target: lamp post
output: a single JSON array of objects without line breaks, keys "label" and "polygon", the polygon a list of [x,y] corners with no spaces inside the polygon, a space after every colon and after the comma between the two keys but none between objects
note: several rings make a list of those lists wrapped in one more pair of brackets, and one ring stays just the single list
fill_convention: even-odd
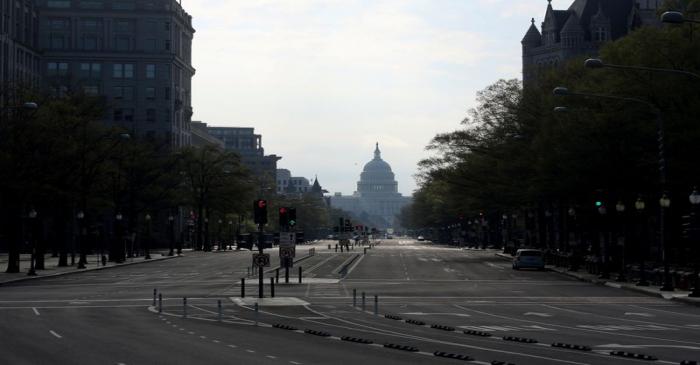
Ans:
[{"label": "lamp post", "polygon": [[[650,286],[646,278],[645,263],[648,248],[646,244],[644,244],[640,251],[640,278],[636,285],[639,286]],[[640,241],[644,240],[646,243],[645,236],[642,231],[646,225],[643,223],[644,212],[646,205],[644,201],[640,196],[635,203],[635,208],[637,212],[640,227],[639,236]]]},{"label": "lamp post", "polygon": [[606,228],[605,222],[606,223],[605,219],[607,214],[607,209],[605,205],[598,206],[598,212],[600,216],[600,232],[599,237],[601,245],[600,249],[601,263],[601,271],[600,279],[610,279],[608,261],[608,239],[605,228]]},{"label": "lamp post", "polygon": [[233,222],[234,221],[230,220],[228,222],[228,242],[232,244],[229,245],[229,249],[234,249],[232,248],[233,238]]},{"label": "lamp post", "polygon": [[[694,237],[697,241],[700,237],[700,224],[699,220],[700,208],[700,194],[696,187],[690,195],[689,198],[692,208],[692,215],[693,219],[692,224],[692,232],[691,237]],[[691,292],[688,296],[691,297],[700,297],[700,256],[700,247],[698,247],[700,242],[695,242],[695,249],[694,286]]]},{"label": "lamp post", "polygon": [[664,281],[663,285],[660,290],[663,291],[673,291],[674,289],[670,274],[668,251],[665,238],[665,228],[667,211],[670,207],[671,201],[666,192],[664,192],[662,196],[659,200],[660,208],[661,206],[660,225],[660,237],[662,252],[662,259],[664,267]]},{"label": "lamp post", "polygon": [[687,19],[682,12],[672,11],[666,11],[661,16],[661,21],[665,23],[675,24],[690,23],[695,23],[700,24],[700,21],[691,19]]},{"label": "lamp post", "polygon": [[[203,221],[204,223],[204,251],[209,251],[211,250],[210,246],[209,227],[209,221],[208,217],[205,217]],[[207,214],[208,216],[208,211]]]},{"label": "lamp post", "polygon": [[29,276],[36,276],[35,266],[36,254],[36,240],[35,223],[38,213],[33,209],[28,213],[29,221],[29,226],[31,246],[30,268],[27,274]]},{"label": "lamp post", "polygon": [[168,216],[168,231],[169,251],[168,256],[173,256],[174,254],[174,242],[175,238],[174,227],[174,217],[172,214]]},{"label": "lamp post", "polygon": [[[222,219],[218,219],[217,224],[217,250],[220,251],[222,250],[222,226],[223,222]],[[225,251],[225,246],[224,249]]]},{"label": "lamp post", "polygon": [[[672,291],[673,287],[668,270],[667,249],[665,241],[665,222],[666,210],[670,205],[670,201],[665,190],[667,183],[667,166],[665,144],[665,130],[664,121],[660,109],[653,103],[637,98],[589,93],[573,92],[565,87],[556,87],[553,92],[555,96],[575,96],[614,100],[645,105],[652,111],[655,116],[657,125],[657,141],[659,174],[659,178],[662,194],[660,199],[659,240],[659,244],[662,248],[663,252],[663,258],[665,269],[665,277],[662,291]],[[642,68],[630,66],[608,65],[602,63],[602,61],[594,59],[590,59],[586,61],[586,67],[592,68],[609,67],[628,69],[633,69],[648,70],[646,68]],[[663,69],[648,69],[650,71],[656,71],[663,72],[668,71]],[[684,71],[683,74],[689,74]]]},{"label": "lamp post", "polygon": [[85,228],[84,221],[85,215],[83,211],[79,211],[76,215],[78,226],[78,237],[77,235],[78,250],[80,255],[78,264],[77,269],[85,269],[86,260],[85,239]]},{"label": "lamp post", "polygon": [[122,222],[123,216],[120,212],[115,215],[115,245],[114,260],[116,263],[120,263],[124,262],[125,258],[126,249],[124,245],[123,236],[123,231]]},{"label": "lamp post", "polygon": [[152,218],[150,214],[147,213],[145,216],[146,225],[146,229],[145,248],[145,260],[149,260],[151,259],[150,252],[151,230],[151,222]]},{"label": "lamp post", "polygon": [[620,260],[620,270],[616,279],[616,280],[621,282],[626,281],[625,273],[626,269],[625,265],[626,243],[624,215],[626,208],[625,204],[620,200],[616,205],[616,209],[620,226],[620,229],[618,239],[618,246],[621,251]]},{"label": "lamp post", "polygon": [[571,259],[569,269],[569,271],[578,271],[578,258],[579,250],[577,238],[577,221],[576,210],[574,207],[570,207],[567,212],[568,214],[569,220],[567,242],[571,252]]}]

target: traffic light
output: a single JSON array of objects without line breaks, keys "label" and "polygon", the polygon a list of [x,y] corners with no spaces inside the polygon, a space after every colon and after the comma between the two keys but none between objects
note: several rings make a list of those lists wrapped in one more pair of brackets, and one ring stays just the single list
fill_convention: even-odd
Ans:
[{"label": "traffic light", "polygon": [[267,223],[267,201],[259,199],[254,201],[254,222],[259,225],[263,225]]},{"label": "traffic light", "polygon": [[284,207],[280,207],[279,210],[279,226],[282,227],[287,227],[289,224],[289,208]]},{"label": "traffic light", "polygon": [[293,227],[295,226],[297,222],[296,213],[296,208],[289,208],[288,211],[288,218],[289,218],[288,222],[289,226]]}]

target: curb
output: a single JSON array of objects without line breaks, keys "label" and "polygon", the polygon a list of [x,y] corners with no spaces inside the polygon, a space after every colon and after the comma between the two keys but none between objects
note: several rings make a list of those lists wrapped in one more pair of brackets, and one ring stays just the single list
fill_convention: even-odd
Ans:
[{"label": "curb", "polygon": [[120,267],[159,261],[167,260],[176,258],[184,256],[182,255],[178,256],[174,255],[172,256],[165,256],[158,258],[153,258],[149,260],[144,260],[133,262],[128,262],[106,266],[100,266],[91,268],[81,269],[74,269],[74,271],[67,271],[43,275],[29,276],[21,277],[0,282],[0,286],[31,280],[43,278],[48,278],[60,276],[71,275],[94,271],[111,269]]},{"label": "curb", "polygon": [[[617,282],[594,278],[587,278],[577,274],[577,273],[551,267],[547,267],[546,270],[576,279],[580,281],[611,287],[619,289],[631,291],[649,296],[668,300],[695,306],[700,306],[700,300],[691,299],[687,297],[673,297],[667,298],[660,292],[654,292],[637,287],[633,285],[626,285]],[[500,253],[495,253],[496,256],[503,259],[512,260],[512,257],[506,254]]]}]

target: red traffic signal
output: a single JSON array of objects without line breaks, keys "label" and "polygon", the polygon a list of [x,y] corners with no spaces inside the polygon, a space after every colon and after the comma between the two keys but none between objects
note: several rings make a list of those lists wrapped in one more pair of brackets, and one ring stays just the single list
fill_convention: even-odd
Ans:
[{"label": "red traffic signal", "polygon": [[257,203],[257,207],[263,209],[261,208],[266,208],[267,204],[266,200],[258,200]]},{"label": "red traffic signal", "polygon": [[285,214],[287,213],[287,209],[286,207],[282,207],[280,208],[279,209],[279,214]]}]

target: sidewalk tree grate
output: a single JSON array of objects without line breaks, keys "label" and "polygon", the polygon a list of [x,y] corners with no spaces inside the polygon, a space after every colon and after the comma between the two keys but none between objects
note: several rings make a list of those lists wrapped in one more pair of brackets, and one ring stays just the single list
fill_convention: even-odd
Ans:
[{"label": "sidewalk tree grate", "polygon": [[473,361],[474,359],[466,355],[450,353],[439,351],[435,351],[433,354],[438,357],[442,357],[452,359],[467,361]]},{"label": "sidewalk tree grate", "polygon": [[385,318],[391,319],[394,320],[402,320],[402,317],[396,315],[386,314],[385,313]]},{"label": "sidewalk tree grate", "polygon": [[551,344],[552,347],[571,349],[585,351],[592,351],[592,348],[588,346],[578,345],[563,343],[556,342]]},{"label": "sidewalk tree grate", "polygon": [[502,339],[506,341],[520,342],[525,343],[537,343],[538,341],[534,339],[528,338],[519,337],[511,336],[503,336]]},{"label": "sidewalk tree grate", "polygon": [[276,328],[287,330],[294,331],[298,330],[298,328],[291,326],[283,324],[274,324],[273,327]]},{"label": "sidewalk tree grate", "polygon": [[623,351],[612,351],[611,350],[610,355],[615,356],[625,357],[643,360],[654,361],[659,360],[656,357],[649,355],[634,353]]},{"label": "sidewalk tree grate", "polygon": [[469,330],[464,330],[463,333],[469,335],[479,336],[484,337],[490,337],[493,335],[490,333],[481,331]]},{"label": "sidewalk tree grate", "polygon": [[331,335],[330,333],[323,331],[314,330],[310,329],[306,329],[304,332],[308,334],[324,337],[330,337]]},{"label": "sidewalk tree grate", "polygon": [[437,324],[433,324],[432,326],[431,324],[431,328],[446,331],[455,331],[455,329],[454,327]]},{"label": "sidewalk tree grate", "polygon": [[399,350],[412,352],[416,352],[420,351],[419,349],[413,346],[404,345],[400,345],[391,343],[385,343],[383,346],[386,348],[396,349]]},{"label": "sidewalk tree grate", "polygon": [[365,344],[373,344],[373,341],[371,340],[347,336],[343,336],[342,338],[341,336],[341,340],[345,341],[358,343]]},{"label": "sidewalk tree grate", "polygon": [[406,319],[405,322],[411,324],[422,326],[426,325],[426,323],[422,321],[418,320],[410,319]]}]

